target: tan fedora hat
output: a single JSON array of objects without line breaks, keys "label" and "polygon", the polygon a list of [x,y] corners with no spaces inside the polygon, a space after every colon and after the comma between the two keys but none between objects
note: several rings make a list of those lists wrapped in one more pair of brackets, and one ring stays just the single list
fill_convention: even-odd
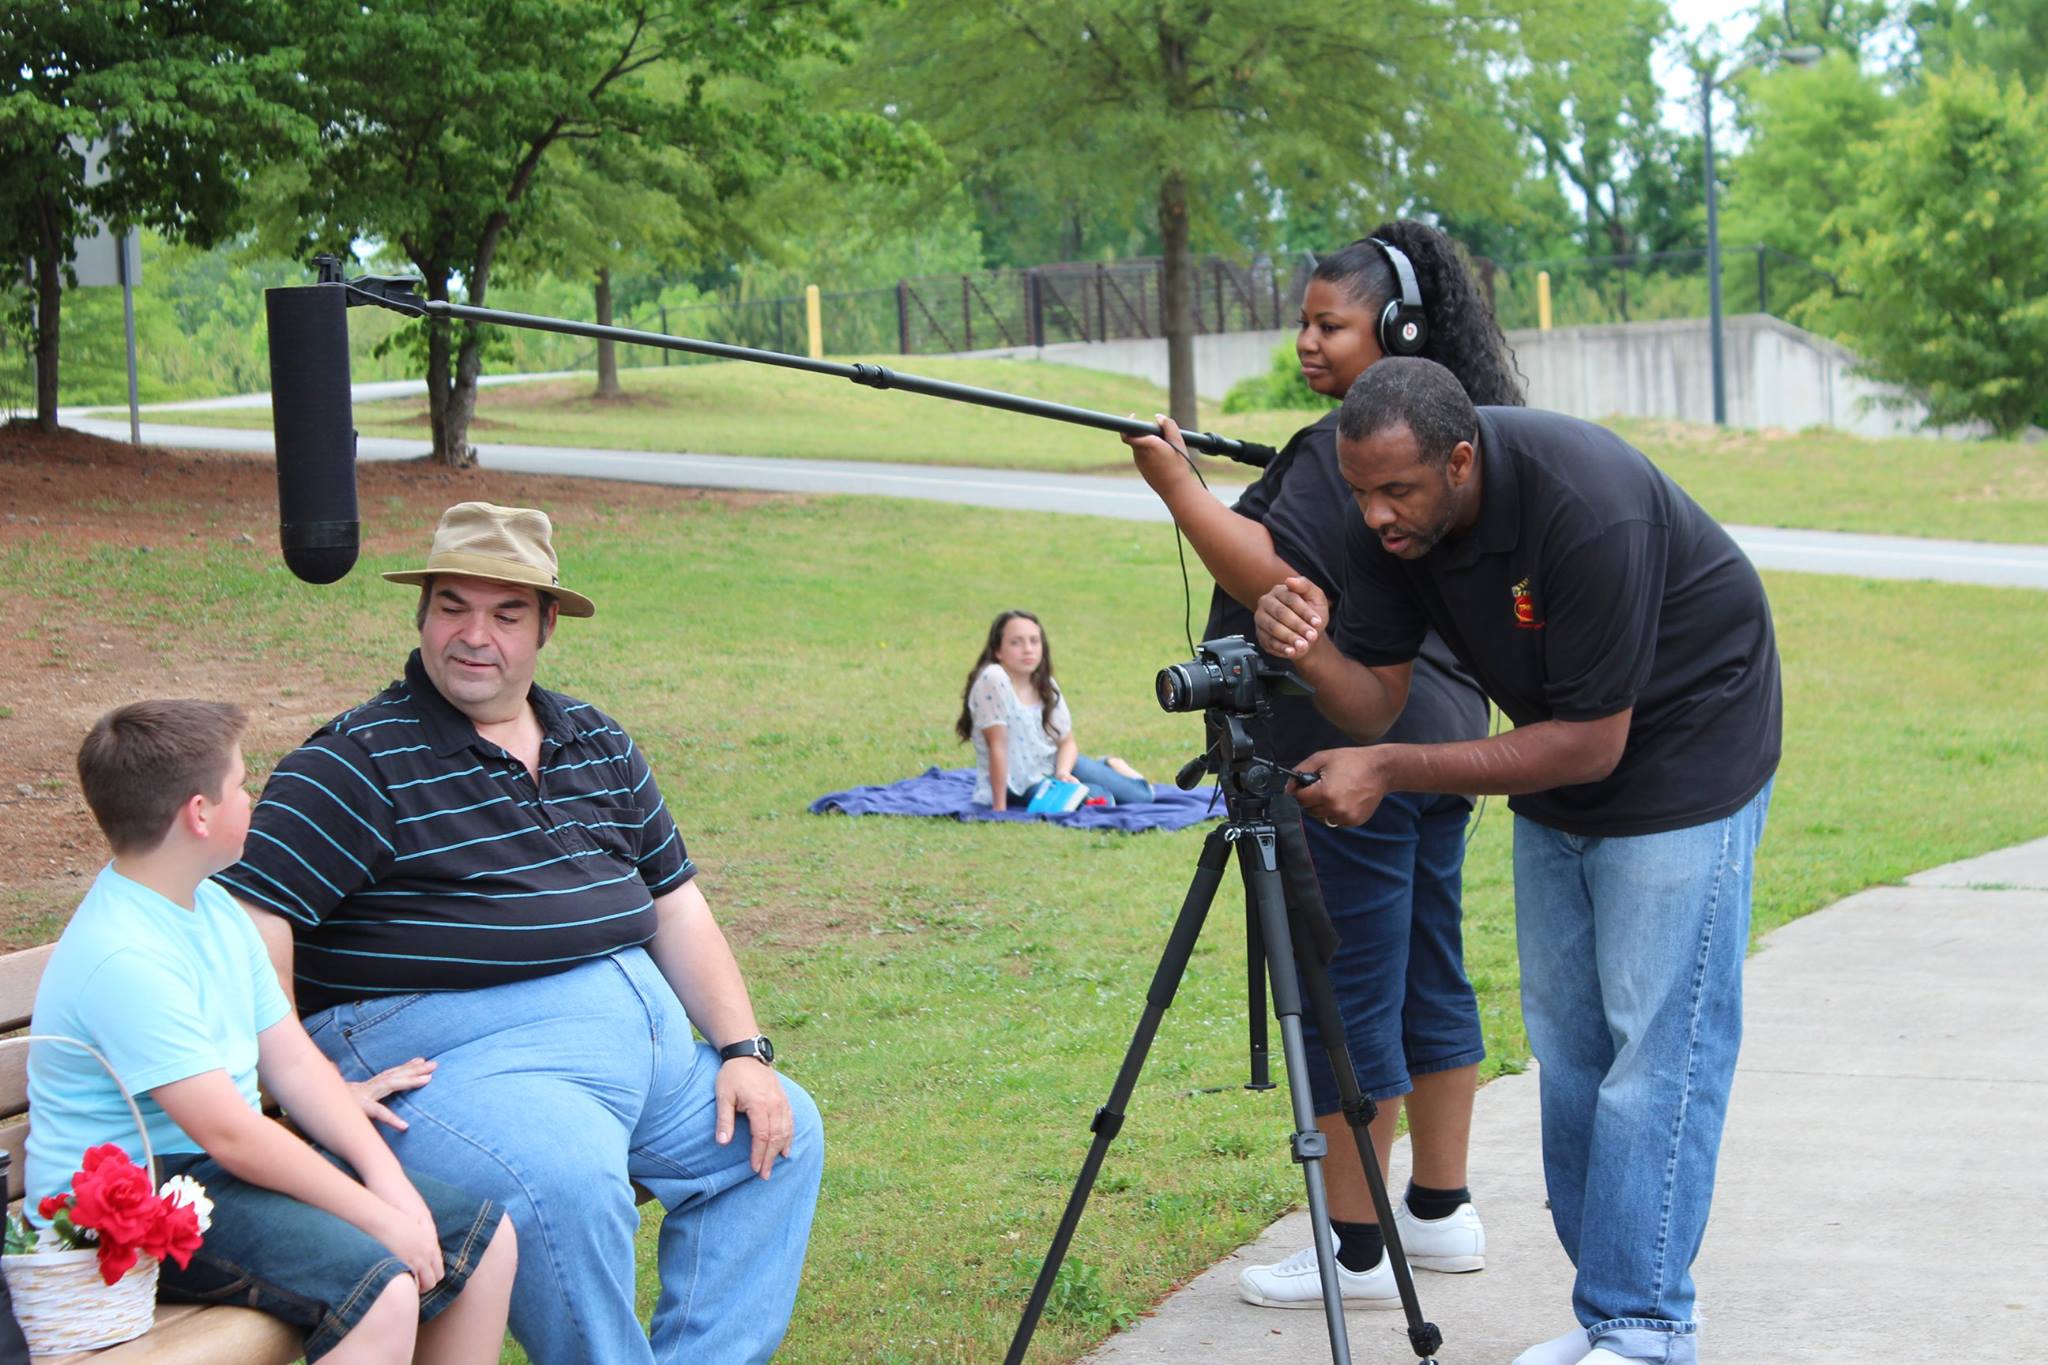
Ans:
[{"label": "tan fedora hat", "polygon": [[586,597],[560,586],[558,561],[551,543],[551,521],[545,513],[535,509],[503,507],[478,500],[453,505],[444,513],[437,528],[425,567],[419,570],[386,572],[381,577],[396,583],[421,585],[436,575],[455,575],[530,587],[556,598],[561,616],[593,617],[595,605]]}]

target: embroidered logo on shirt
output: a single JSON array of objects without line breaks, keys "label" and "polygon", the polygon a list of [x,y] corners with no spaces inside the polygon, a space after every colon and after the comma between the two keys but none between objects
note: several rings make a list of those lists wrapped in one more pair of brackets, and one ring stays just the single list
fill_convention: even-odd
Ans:
[{"label": "embroidered logo on shirt", "polygon": [[1530,577],[1526,576],[1510,588],[1515,624],[1520,629],[1542,629],[1545,623],[1536,617],[1535,601],[1530,591]]}]

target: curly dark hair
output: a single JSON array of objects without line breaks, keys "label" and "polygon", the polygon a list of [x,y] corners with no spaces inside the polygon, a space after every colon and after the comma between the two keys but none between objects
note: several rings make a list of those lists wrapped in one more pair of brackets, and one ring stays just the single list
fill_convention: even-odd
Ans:
[{"label": "curly dark hair", "polygon": [[[1428,329],[1427,343],[1419,354],[1451,370],[1476,405],[1520,406],[1526,403],[1510,349],[1487,300],[1475,282],[1458,246],[1438,228],[1405,218],[1381,224],[1368,235],[1396,246],[1414,266]],[[1342,285],[1352,297],[1376,315],[1400,289],[1384,252],[1364,238],[1318,260],[1313,277]]]},{"label": "curly dark hair", "polygon": [[983,669],[996,660],[1007,625],[1016,618],[1027,620],[1040,627],[1042,648],[1040,661],[1031,675],[1032,686],[1039,692],[1043,725],[1050,736],[1054,713],[1060,699],[1059,689],[1053,681],[1049,639],[1039,618],[1030,611],[1011,609],[998,614],[990,626],[985,646],[967,676],[962,695],[962,708],[955,727],[957,738],[964,743],[974,735],[972,713],[967,699]]}]

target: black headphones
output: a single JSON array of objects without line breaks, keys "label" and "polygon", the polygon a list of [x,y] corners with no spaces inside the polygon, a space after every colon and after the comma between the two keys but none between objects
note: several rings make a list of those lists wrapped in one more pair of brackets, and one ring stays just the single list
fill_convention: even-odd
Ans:
[{"label": "black headphones", "polygon": [[1419,353],[1427,343],[1428,328],[1418,283],[1412,264],[1402,251],[1382,239],[1366,238],[1385,255],[1397,278],[1398,295],[1388,301],[1379,316],[1376,329],[1378,342],[1384,355],[1411,356]]}]

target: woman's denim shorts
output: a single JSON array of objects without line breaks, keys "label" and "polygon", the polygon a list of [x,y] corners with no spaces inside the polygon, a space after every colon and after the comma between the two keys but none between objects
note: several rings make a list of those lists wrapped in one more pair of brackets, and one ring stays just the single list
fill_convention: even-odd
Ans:
[{"label": "woman's denim shorts", "polygon": [[[214,1204],[211,1226],[185,1270],[165,1262],[159,1274],[159,1296],[164,1302],[248,1306],[267,1312],[307,1332],[305,1360],[312,1365],[352,1330],[391,1281],[410,1273],[404,1262],[353,1224],[282,1193],[238,1180],[204,1153],[176,1153],[160,1158],[164,1179],[184,1173],[199,1181]],[[421,1298],[420,1321],[430,1320],[455,1300],[497,1230],[503,1212],[495,1203],[410,1170],[407,1175],[433,1215],[440,1234],[445,1276]],[[346,1172],[347,1165],[324,1151],[322,1155]]]}]

